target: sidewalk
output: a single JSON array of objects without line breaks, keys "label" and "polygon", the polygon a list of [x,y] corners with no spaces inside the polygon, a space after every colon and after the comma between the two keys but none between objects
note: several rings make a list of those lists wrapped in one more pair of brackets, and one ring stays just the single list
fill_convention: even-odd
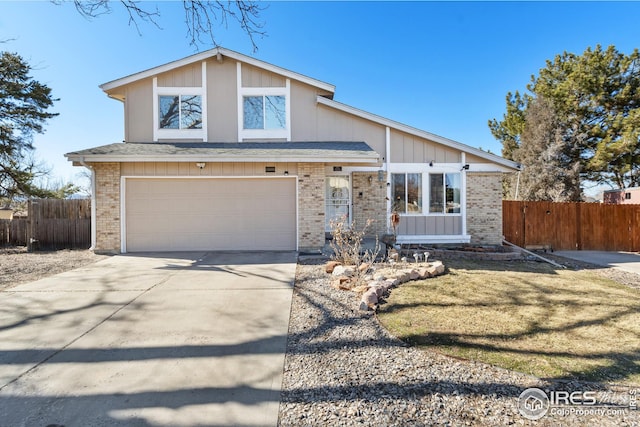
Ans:
[{"label": "sidewalk", "polygon": [[640,254],[629,252],[586,251],[556,251],[552,254],[580,261],[617,269],[633,273],[640,274]]}]

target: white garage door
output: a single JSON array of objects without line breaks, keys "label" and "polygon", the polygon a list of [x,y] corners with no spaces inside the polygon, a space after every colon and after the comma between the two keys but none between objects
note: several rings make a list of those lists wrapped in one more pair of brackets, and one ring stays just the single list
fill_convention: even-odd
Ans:
[{"label": "white garage door", "polygon": [[125,184],[125,210],[126,248],[127,252],[152,251],[227,250],[296,250],[296,178],[266,178],[162,179],[128,178]]}]

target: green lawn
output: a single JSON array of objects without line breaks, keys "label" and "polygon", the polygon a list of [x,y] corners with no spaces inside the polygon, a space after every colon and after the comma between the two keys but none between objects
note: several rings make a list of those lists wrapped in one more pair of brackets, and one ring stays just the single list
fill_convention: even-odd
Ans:
[{"label": "green lawn", "polygon": [[532,262],[502,262],[454,260],[447,263],[449,274],[432,279],[407,283],[393,290],[386,304],[380,306],[378,316],[383,325],[394,335],[411,344],[433,349],[449,355],[480,361],[545,378],[571,378],[587,380],[640,384],[640,291],[616,283],[587,270],[577,271],[556,269],[548,264]]}]

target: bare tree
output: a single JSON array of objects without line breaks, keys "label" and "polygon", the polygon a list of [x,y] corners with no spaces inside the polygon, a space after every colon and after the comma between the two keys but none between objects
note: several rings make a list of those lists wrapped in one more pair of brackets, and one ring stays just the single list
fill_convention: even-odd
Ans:
[{"label": "bare tree", "polygon": [[[210,43],[214,46],[218,46],[214,32],[214,25],[219,24],[228,28],[229,22],[236,23],[249,36],[254,52],[258,50],[256,38],[265,36],[263,28],[264,24],[260,18],[260,12],[265,9],[256,1],[220,1],[183,0],[184,17],[187,28],[187,35],[190,39],[190,44],[197,47],[201,44],[206,44]],[[84,17],[88,19],[111,13],[114,3],[125,9],[129,18],[129,25],[134,25],[140,34],[139,22],[149,23],[159,28],[160,12],[156,6],[150,6],[139,0],[122,0],[115,2],[108,0],[72,0],[78,12]],[[60,4],[67,0],[50,0],[56,4]]]}]

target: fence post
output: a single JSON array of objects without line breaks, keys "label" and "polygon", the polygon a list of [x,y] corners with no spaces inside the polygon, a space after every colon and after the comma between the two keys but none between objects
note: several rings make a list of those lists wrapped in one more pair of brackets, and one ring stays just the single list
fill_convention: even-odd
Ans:
[{"label": "fence post", "polygon": [[583,246],[582,241],[582,228],[581,207],[581,203],[577,202],[579,203],[575,203],[576,208],[575,215],[576,238],[577,242],[576,243],[576,250],[582,250]]},{"label": "fence post", "polygon": [[522,246],[524,249],[527,245],[526,236],[526,215],[527,205],[523,202],[521,206],[521,210],[522,214],[521,213],[522,219]]},{"label": "fence post", "polygon": [[28,205],[27,213],[28,223],[26,239],[27,249],[28,252],[32,252],[33,248],[33,241],[34,231],[35,225],[33,208],[32,199],[28,199]]}]

